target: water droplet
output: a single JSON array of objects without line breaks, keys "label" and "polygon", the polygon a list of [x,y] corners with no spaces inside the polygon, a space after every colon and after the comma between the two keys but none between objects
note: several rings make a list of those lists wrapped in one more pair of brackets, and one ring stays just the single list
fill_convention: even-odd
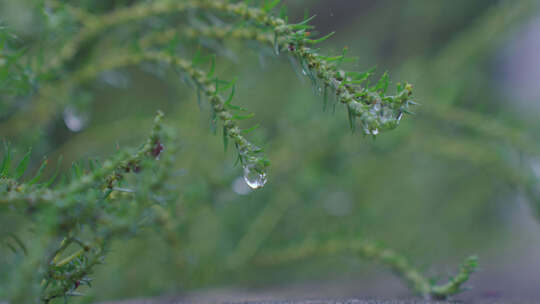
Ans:
[{"label": "water droplet", "polygon": [[257,171],[253,165],[245,165],[244,168],[244,179],[247,185],[252,189],[257,189],[262,187],[266,184],[267,180],[267,178],[266,173]]},{"label": "water droplet", "polygon": [[67,106],[64,110],[63,115],[63,119],[66,126],[70,131],[74,132],[78,132],[83,130],[86,126],[88,122],[88,116],[83,114],[79,110],[74,107],[71,106]]},{"label": "water droplet", "polygon": [[307,73],[305,69],[302,69],[302,74],[305,76],[307,76]]},{"label": "water droplet", "polygon": [[370,129],[366,127],[364,129],[364,133],[368,135],[375,135],[379,134],[379,130],[377,128],[373,129]]},{"label": "water droplet", "polygon": [[397,118],[397,122],[400,122],[401,118],[402,120],[403,115],[403,114],[404,113],[400,112]]},{"label": "water droplet", "polygon": [[378,103],[376,103],[372,105],[369,110],[369,113],[375,116],[380,115],[381,107],[382,106]]},{"label": "water droplet", "polygon": [[397,121],[395,117],[395,114],[391,109],[387,108],[383,108],[379,113],[379,121],[380,125],[384,127],[387,126],[397,123]]}]

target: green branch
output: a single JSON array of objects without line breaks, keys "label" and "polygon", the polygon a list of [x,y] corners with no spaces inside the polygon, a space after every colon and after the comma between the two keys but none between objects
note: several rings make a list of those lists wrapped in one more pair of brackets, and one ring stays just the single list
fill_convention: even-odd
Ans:
[{"label": "green branch", "polygon": [[469,280],[470,275],[476,271],[478,267],[478,258],[475,256],[471,256],[460,266],[458,274],[451,278],[448,283],[441,285],[431,287],[430,295],[436,299],[445,299],[452,295],[457,294],[465,290],[461,286]]},{"label": "green branch", "polygon": [[238,125],[236,121],[243,118],[231,112],[239,108],[231,104],[232,93],[227,100],[220,94],[231,87],[234,83],[225,83],[195,67],[193,62],[161,52],[144,52],[146,53],[129,54],[125,54],[116,58],[108,58],[106,62],[91,66],[81,74],[81,79],[85,79],[90,78],[99,73],[106,70],[138,64],[144,62],[160,62],[169,64],[171,66],[178,68],[185,73],[196,83],[198,90],[207,97],[212,107],[213,112],[217,118],[221,120],[223,126],[224,140],[230,139],[234,144],[237,150],[240,161],[246,170],[246,175],[253,173],[259,178],[259,182],[264,184],[266,177],[266,172],[269,162],[266,157],[262,154],[262,149],[247,140],[243,134],[244,132]]},{"label": "green branch", "polygon": [[297,24],[288,24],[282,19],[271,16],[266,10],[250,7],[242,3],[233,4],[218,0],[189,1],[177,3],[171,2],[155,2],[151,4],[141,4],[116,11],[98,18],[80,32],[78,36],[64,47],[57,58],[52,60],[45,70],[55,70],[73,57],[83,43],[109,28],[132,21],[140,20],[154,15],[178,13],[191,9],[212,10],[231,15],[263,27],[275,34],[275,41],[285,45],[277,45],[276,49],[288,48],[299,60],[307,76],[317,85],[317,78],[320,83],[320,89],[325,91],[325,97],[327,89],[333,91],[339,101],[347,106],[352,127],[354,128],[354,120],[359,119],[363,128],[366,133],[376,135],[381,131],[393,129],[398,125],[403,115],[410,113],[410,107],[413,103],[410,99],[412,87],[407,84],[398,86],[397,95],[393,96],[385,95],[388,84],[388,79],[385,75],[375,86],[369,87],[360,86],[370,77],[370,72],[360,73],[348,72],[338,68],[345,56],[328,57],[320,55],[308,46],[319,43],[325,40],[328,36],[315,40],[308,38],[311,26],[307,25],[307,21]]},{"label": "green branch", "polygon": [[400,277],[414,290],[420,295],[440,299],[445,299],[462,291],[461,286],[468,280],[470,275],[477,269],[477,257],[469,257],[461,267],[458,274],[443,285],[435,285],[431,284],[429,279],[409,263],[407,259],[398,253],[390,249],[379,246],[371,242],[363,240],[332,240],[324,242],[319,242],[312,240],[308,240],[302,244],[273,252],[266,253],[262,253],[254,258],[253,262],[259,265],[271,265],[285,263],[313,256],[323,256],[334,255],[349,252],[356,254],[365,259],[372,260],[388,267]]},{"label": "green branch", "polygon": [[80,22],[84,24],[91,22],[95,17],[94,15],[84,10],[70,5],[66,3],[63,3],[57,0],[46,0],[45,3],[47,5],[54,9],[64,9],[68,11],[70,13]]},{"label": "green branch", "polygon": [[[156,142],[159,138],[159,133],[162,127],[162,123],[163,113],[159,111],[155,118],[151,133],[145,144],[133,154],[123,151],[119,152],[116,156],[103,162],[102,166],[91,172],[84,175],[58,190],[53,190],[41,187],[41,185],[29,185],[24,182],[16,183],[5,192],[0,198],[0,207],[13,205],[18,207],[23,202],[27,208],[32,208],[37,207],[42,204],[48,205],[53,204],[57,204],[66,200],[70,200],[73,195],[84,191],[94,186],[97,182],[102,181],[109,186],[120,173],[113,173],[116,171],[124,171],[127,167],[140,162],[143,158],[148,157],[151,152],[155,147]],[[6,181],[10,179],[1,179]]]}]

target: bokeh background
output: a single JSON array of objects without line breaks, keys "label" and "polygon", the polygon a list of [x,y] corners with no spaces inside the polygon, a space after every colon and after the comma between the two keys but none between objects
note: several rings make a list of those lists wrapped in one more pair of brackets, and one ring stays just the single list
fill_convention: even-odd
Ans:
[{"label": "bokeh background", "polygon": [[[404,298],[412,296],[402,283],[383,267],[346,254],[263,267],[247,262],[231,270],[223,267],[229,258],[288,247],[310,238],[320,240],[366,238],[401,252],[428,274],[444,280],[468,254],[479,254],[481,269],[468,285],[475,288],[457,298],[515,298],[540,300],[540,230],[538,213],[540,165],[540,8],[537,0],[502,1],[362,0],[285,0],[292,21],[301,21],[306,12],[317,15],[313,22],[321,34],[336,30],[335,36],[322,46],[322,53],[339,54],[344,46],[359,60],[348,67],[360,71],[376,66],[378,76],[388,69],[394,84],[400,81],[412,82],[417,102],[416,115],[406,117],[397,129],[373,138],[350,132],[344,107],[322,111],[323,98],[314,94],[308,79],[297,76],[286,55],[276,57],[270,48],[251,44],[227,43],[218,51],[218,74],[225,79],[239,78],[236,102],[257,114],[245,126],[260,122],[261,128],[250,137],[265,147],[271,162],[268,185],[254,192],[243,183],[241,167],[234,166],[234,151],[223,152],[222,136],[211,134],[209,106],[198,105],[196,95],[174,73],[142,67],[108,71],[84,87],[84,94],[43,127],[29,125],[22,130],[5,123],[0,126],[0,134],[22,151],[33,146],[36,166],[45,154],[53,162],[63,154],[65,171],[71,162],[112,152],[116,147],[137,144],[146,134],[156,109],[166,112],[166,122],[178,131],[177,173],[171,183],[179,192],[177,237],[181,247],[172,249],[156,231],[150,230],[134,240],[117,241],[105,266],[97,268],[94,285],[83,302],[169,295],[196,297],[214,295],[220,300],[255,298],[346,298],[353,297]],[[1,0],[0,17],[31,44],[39,32],[31,11],[22,1]],[[95,1],[96,11],[106,12],[131,1]],[[32,122],[30,114],[21,118]]]}]

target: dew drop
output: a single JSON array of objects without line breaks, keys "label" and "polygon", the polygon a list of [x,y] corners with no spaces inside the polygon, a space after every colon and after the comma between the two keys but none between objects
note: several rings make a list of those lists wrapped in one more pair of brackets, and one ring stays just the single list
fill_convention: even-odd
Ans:
[{"label": "dew drop", "polygon": [[75,132],[79,132],[83,130],[86,126],[88,122],[88,116],[83,114],[79,110],[74,107],[71,106],[67,106],[64,110],[63,115],[63,119],[66,126],[70,131]]},{"label": "dew drop", "polygon": [[373,104],[369,110],[369,113],[373,115],[380,115],[381,107],[379,103],[375,103],[374,106]]},{"label": "dew drop", "polygon": [[373,129],[370,129],[366,127],[365,129],[364,127],[364,133],[368,135],[375,135],[379,134],[379,130],[377,128]]},{"label": "dew drop", "polygon": [[266,173],[257,171],[253,165],[245,165],[244,168],[244,179],[247,185],[252,189],[257,189],[261,188],[266,184],[267,180],[267,178]]}]

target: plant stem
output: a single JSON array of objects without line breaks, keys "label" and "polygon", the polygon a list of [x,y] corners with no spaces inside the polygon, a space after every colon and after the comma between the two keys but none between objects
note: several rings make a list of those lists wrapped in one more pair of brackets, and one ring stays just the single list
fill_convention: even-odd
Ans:
[{"label": "plant stem", "polygon": [[359,255],[364,258],[378,262],[390,268],[419,294],[425,297],[432,297],[438,299],[444,299],[461,291],[461,287],[469,278],[470,274],[476,270],[477,266],[477,257],[469,257],[461,267],[458,274],[447,283],[443,285],[434,286],[430,282],[424,275],[408,262],[406,258],[393,250],[379,246],[369,241],[363,240],[332,240],[324,242],[320,242],[313,240],[309,240],[299,245],[273,252],[261,254],[255,257],[253,262],[257,264],[270,265],[288,262],[312,256],[329,255],[333,255],[346,252],[351,252]]}]

